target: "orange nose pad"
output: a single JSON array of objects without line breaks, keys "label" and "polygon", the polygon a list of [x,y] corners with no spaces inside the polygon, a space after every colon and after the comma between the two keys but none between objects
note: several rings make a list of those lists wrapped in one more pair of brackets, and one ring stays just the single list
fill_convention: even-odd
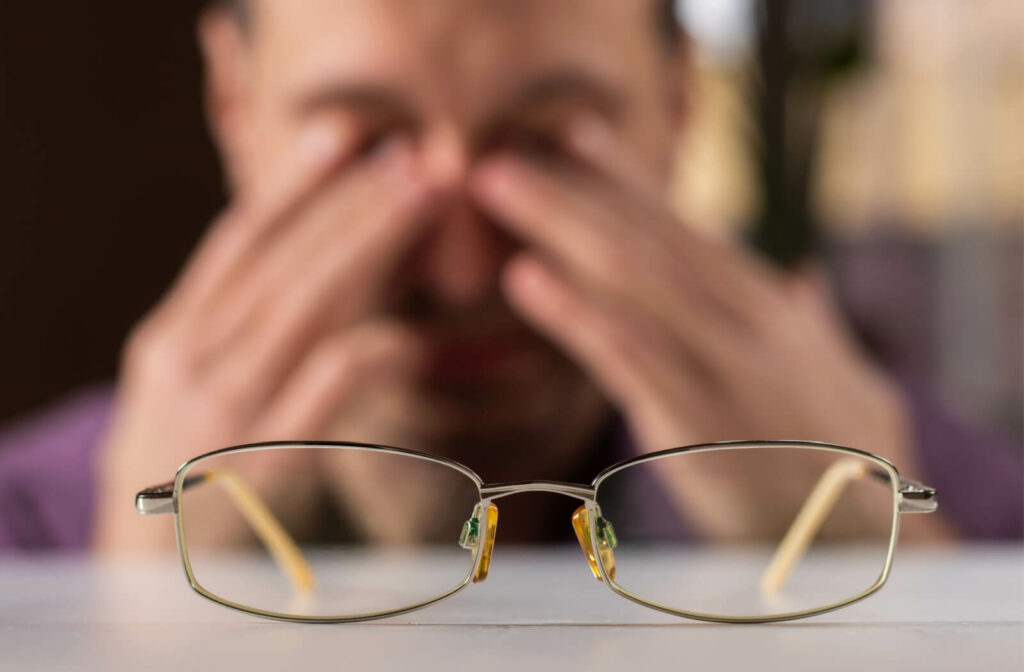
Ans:
[{"label": "orange nose pad", "polygon": [[[600,581],[603,581],[598,565],[598,560],[594,553],[595,545],[591,536],[590,528],[589,513],[585,506],[581,506],[572,514],[572,524],[581,548],[585,555],[594,577]],[[617,543],[611,523],[605,520],[598,514],[597,523],[598,538],[596,548],[603,566],[608,577],[614,580],[616,569],[613,548]]]},{"label": "orange nose pad", "polygon": [[494,542],[498,517],[498,507],[491,502],[485,513],[479,504],[475,509],[473,515],[464,525],[459,544],[468,550],[475,550],[481,542],[479,532],[482,517],[483,519],[483,537],[480,552],[481,556],[473,579],[474,583],[482,582],[487,578]]}]

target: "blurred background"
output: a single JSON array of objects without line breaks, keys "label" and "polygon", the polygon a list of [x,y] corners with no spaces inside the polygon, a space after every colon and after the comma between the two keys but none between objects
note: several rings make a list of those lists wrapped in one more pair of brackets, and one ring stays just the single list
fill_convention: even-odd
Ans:
[{"label": "blurred background", "polygon": [[[677,9],[695,44],[695,90],[692,127],[681,143],[673,199],[690,223],[714,234],[739,234],[784,266],[813,255],[823,259],[837,282],[839,297],[860,335],[894,369],[928,383],[961,412],[1024,439],[1024,12],[1018,0],[817,0],[684,0]],[[91,382],[114,377],[124,334],[164,292],[207,224],[225,201],[217,163],[202,117],[201,66],[195,43],[195,19],[203,0],[140,4],[124,0],[59,6],[0,0],[0,374],[0,424]]]}]

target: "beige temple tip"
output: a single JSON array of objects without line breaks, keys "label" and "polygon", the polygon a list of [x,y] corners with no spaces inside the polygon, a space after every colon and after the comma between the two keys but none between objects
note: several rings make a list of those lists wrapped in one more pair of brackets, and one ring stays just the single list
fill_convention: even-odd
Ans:
[{"label": "beige temple tip", "polygon": [[803,557],[808,547],[833,509],[844,488],[850,481],[863,477],[867,472],[867,466],[864,460],[856,459],[845,459],[833,463],[821,476],[789,528],[760,579],[760,589],[763,595],[775,595],[780,591],[793,569]]},{"label": "beige temple tip", "polygon": [[217,483],[225,489],[242,514],[295,589],[302,593],[310,593],[315,585],[315,575],[304,555],[296,543],[252,488],[236,472],[225,469],[214,469],[205,474],[206,478]]}]

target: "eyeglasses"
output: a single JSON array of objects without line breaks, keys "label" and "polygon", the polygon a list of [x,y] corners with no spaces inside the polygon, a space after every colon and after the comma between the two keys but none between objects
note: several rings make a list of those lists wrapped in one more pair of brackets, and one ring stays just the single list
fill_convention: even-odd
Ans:
[{"label": "eyeglasses", "polygon": [[[472,470],[454,461],[404,449],[356,443],[308,442],[269,442],[226,448],[193,458],[179,468],[174,481],[138,492],[135,505],[141,514],[175,514],[178,547],[188,581],[199,594],[228,607],[272,619],[303,622],[357,622],[409,612],[443,600],[488,576],[498,519],[497,499],[523,493],[546,491],[582,501],[570,520],[593,576],[627,599],[673,615],[714,622],[755,623],[803,618],[846,606],[879,590],[889,575],[902,513],[927,513],[937,509],[936,490],[900,476],[888,460],[856,449],[817,442],[716,442],[646,454],[607,467],[588,485],[541,481],[485,485]],[[315,457],[329,474],[338,519],[326,530],[315,528],[309,502],[316,498],[288,474],[296,458]],[[713,525],[716,541],[700,541],[701,532]],[[761,475],[753,480],[735,478],[737,473]]]}]

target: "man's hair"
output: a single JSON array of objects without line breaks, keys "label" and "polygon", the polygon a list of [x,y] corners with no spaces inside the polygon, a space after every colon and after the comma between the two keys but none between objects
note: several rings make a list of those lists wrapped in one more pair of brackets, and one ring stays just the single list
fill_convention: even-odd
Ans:
[{"label": "man's hair", "polygon": [[[657,32],[667,45],[673,47],[677,46],[681,36],[681,30],[676,11],[677,0],[654,0],[654,14],[655,28]],[[249,5],[252,0],[219,0],[220,4],[226,7],[236,18],[243,30],[247,30],[251,27],[252,13]]]}]

